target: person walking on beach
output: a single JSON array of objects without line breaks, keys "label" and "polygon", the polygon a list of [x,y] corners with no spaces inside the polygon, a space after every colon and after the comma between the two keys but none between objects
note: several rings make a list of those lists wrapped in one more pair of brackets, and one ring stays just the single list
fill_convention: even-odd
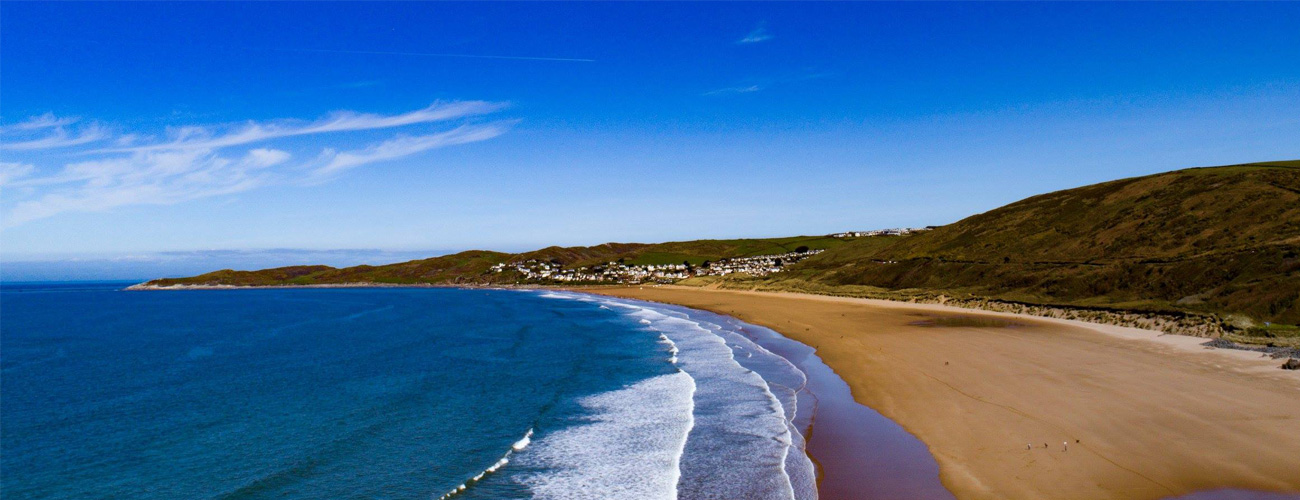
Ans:
[{"label": "person walking on beach", "polygon": [[1063,442],[1063,451],[1068,451],[1068,442]]}]

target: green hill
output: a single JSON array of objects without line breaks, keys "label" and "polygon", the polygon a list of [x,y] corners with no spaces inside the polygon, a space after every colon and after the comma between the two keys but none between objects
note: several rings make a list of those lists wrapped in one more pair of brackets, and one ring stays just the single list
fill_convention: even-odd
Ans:
[{"label": "green hill", "polygon": [[219,271],[189,278],[154,280],[150,285],[293,285],[354,283],[433,284],[491,284],[523,281],[517,272],[490,272],[495,264],[537,260],[574,268],[623,259],[628,264],[700,263],[721,258],[786,253],[802,246],[827,251],[764,279],[731,276],[724,279],[694,280],[730,287],[754,287],[902,297],[921,295],[989,299],[1032,304],[1160,312],[1205,313],[1287,324],[1300,324],[1300,160],[1181,170],[1102,183],[1036,196],[926,232],[907,236],[846,239],[819,237],[687,241],[655,244],[611,243],[588,247],[550,247],[522,254],[476,251],[382,266],[360,266],[338,269],[325,266],[300,266],[254,271]]},{"label": "green hill", "polygon": [[156,279],[146,284],[156,286],[195,285],[269,286],[288,285],[315,285],[361,283],[405,284],[493,284],[516,283],[521,277],[514,273],[491,273],[490,268],[496,264],[535,260],[557,263],[569,268],[583,267],[622,259],[629,264],[660,264],[690,262],[697,265],[707,260],[791,252],[802,246],[812,249],[825,249],[845,244],[848,240],[819,236],[763,239],[706,240],[652,244],[628,243],[609,243],[587,247],[553,247],[517,254],[483,251],[468,251],[450,255],[379,266],[366,265],[344,268],[324,266],[295,266],[252,271],[223,270],[186,278]]},{"label": "green hill", "polygon": [[859,240],[801,262],[796,272],[778,274],[768,283],[794,285],[801,282],[827,286],[866,286],[889,290],[914,290],[1046,304],[1242,314],[1263,321],[1300,324],[1300,185],[1300,160],[1184,170],[1108,182],[1035,196],[928,232],[890,240]]}]

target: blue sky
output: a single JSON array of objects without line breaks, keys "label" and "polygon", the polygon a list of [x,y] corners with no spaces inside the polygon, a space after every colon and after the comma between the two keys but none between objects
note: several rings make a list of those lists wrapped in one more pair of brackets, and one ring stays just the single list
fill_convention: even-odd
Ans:
[{"label": "blue sky", "polygon": [[[1300,158],[1300,3],[580,3],[5,3],[0,4],[0,241],[0,260],[23,261],[147,260],[156,255],[215,255],[203,265],[271,249],[302,249],[301,259],[332,255],[324,250],[374,249],[379,251],[331,264],[475,248],[521,250],[548,245],[827,233],[852,229],[943,224],[1040,192],[1183,167]],[[283,250],[238,265],[297,263]]]}]

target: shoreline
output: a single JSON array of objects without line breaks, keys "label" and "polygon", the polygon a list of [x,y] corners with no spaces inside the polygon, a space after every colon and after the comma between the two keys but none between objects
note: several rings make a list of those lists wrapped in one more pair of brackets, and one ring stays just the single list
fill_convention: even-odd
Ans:
[{"label": "shoreline", "polygon": [[792,423],[805,442],[803,451],[815,467],[819,500],[846,500],[907,498],[917,500],[952,500],[953,496],[939,481],[938,464],[922,442],[895,422],[854,400],[847,382],[818,356],[813,348],[769,328],[747,323],[725,314],[660,302],[638,301],[674,310],[689,311],[693,318],[702,314],[705,320],[733,330],[774,355],[784,360],[805,376],[804,386],[797,392],[806,392],[811,398],[797,397],[798,412],[809,411],[805,417],[797,416]]},{"label": "shoreline", "polygon": [[634,329],[658,334],[660,344],[667,346],[668,363],[691,382],[690,426],[679,451],[677,492],[685,498],[786,498],[787,491],[797,500],[816,498],[816,481],[813,465],[803,450],[800,427],[801,414],[792,410],[807,402],[808,393],[800,393],[803,377],[798,369],[778,354],[765,350],[752,337],[739,331],[732,319],[701,310],[623,298],[572,292],[543,292],[543,296],[592,303],[625,318],[637,320]]},{"label": "shoreline", "polygon": [[[189,285],[166,287],[135,285],[134,290],[209,290],[271,288],[442,288],[549,289],[636,299],[703,310],[770,329],[791,341],[814,347],[829,369],[851,386],[851,400],[874,410],[923,441],[939,464],[942,484],[958,498],[1194,498],[1201,500],[1276,498],[1300,492],[1300,483],[1277,474],[1278,467],[1300,467],[1300,460],[1280,458],[1279,447],[1300,458],[1300,438],[1277,438],[1278,425],[1286,428],[1284,434],[1300,436],[1300,372],[1277,369],[1280,362],[1258,352],[1203,345],[1209,339],[1087,321],[923,303],[786,292],[715,290],[677,286],[571,287],[350,283],[346,284],[269,286]],[[1095,410],[1088,405],[1072,404],[1054,392],[1066,392],[1087,401],[1091,396],[1069,377],[1074,352],[1079,347],[1097,363],[1107,364],[1110,350],[1126,354],[1121,372],[1150,371],[1166,379],[1175,371],[1180,385],[1134,380],[1152,388],[1150,400],[1175,402],[1167,408],[1144,401],[1146,395],[1123,394],[1125,400],[1165,419],[1182,420],[1155,430],[1164,440],[1143,439],[1140,435],[1151,415],[1129,411],[1119,428],[1105,428],[1104,415],[1075,429],[1058,421],[1072,417],[1014,392],[1026,383],[1005,379],[1012,392],[993,383],[977,383],[990,372],[1007,368],[987,364],[968,378],[954,380],[921,370],[927,381],[908,373],[918,359],[933,361],[934,355],[891,338],[887,344],[867,347],[910,350],[907,361],[871,375],[851,366],[861,362],[879,368],[890,363],[872,363],[870,351],[846,357],[839,346],[827,357],[812,327],[827,327],[814,311],[774,310],[749,303],[784,301],[825,308],[862,308],[897,319],[892,325],[915,333],[960,332],[979,335],[983,353],[1006,358],[1005,350],[1035,353],[1049,361],[1030,362],[1015,356],[1007,360],[1050,381],[1029,383],[1050,402],[1063,404],[1079,414]],[[985,432],[1004,438],[1025,426],[1070,435],[1062,446],[1093,455],[1082,467],[1063,456],[1048,455],[1046,461],[1005,455],[1011,450],[985,451],[1006,444],[988,442],[989,435],[963,439],[954,429],[951,413],[935,421],[935,410],[917,409],[914,399],[928,399],[927,405],[982,415]],[[1235,402],[1196,406],[1187,412],[1188,398],[1177,398],[1178,391],[1199,390],[1202,398],[1234,399],[1231,393],[1242,380],[1256,393],[1260,380],[1282,385],[1264,390],[1285,393],[1291,400],[1237,396]],[[1103,388],[1112,393],[1127,381],[1105,371],[1083,374],[1085,379],[1107,379]],[[955,323],[947,326],[934,318],[996,318],[1004,322],[997,326]],[[819,491],[824,470],[840,461],[815,457],[810,447],[816,431],[809,432],[809,458],[817,462]],[[947,352],[943,363],[976,363],[969,352]],[[973,406],[1000,406],[1013,414],[993,417]],[[1194,464],[1196,456],[1209,448],[1221,459]],[[1208,390],[1186,381],[1207,376],[1217,390]],[[1051,339],[1025,333],[1060,335],[1070,345],[1052,345]],[[859,323],[830,328],[841,334],[865,326]],[[1152,369],[1129,358],[1136,356],[1164,368]],[[1257,438],[1262,453],[1251,455],[1250,439]],[[1040,406],[1032,414],[1021,411],[1020,403]],[[1018,444],[1016,449],[1039,455],[1054,449],[1027,450]],[[1116,407],[1115,394],[1105,395],[1106,406]],[[1126,440],[1145,441],[1145,448],[1121,443]],[[999,398],[1023,399],[1015,404],[1001,404]],[[1235,441],[1225,449],[1216,440]],[[1064,370],[1055,369],[1052,359],[1062,363]],[[1174,451],[1159,451],[1172,442]]]},{"label": "shoreline", "polygon": [[[958,498],[1177,498],[1270,498],[1300,492],[1300,478],[1291,477],[1300,464],[1300,372],[1277,369],[1277,362],[1254,352],[1201,346],[1207,339],[1087,322],[923,304],[790,293],[708,290],[685,287],[623,287],[582,291],[700,308],[774,330],[787,338],[816,348],[823,360],[851,386],[853,399],[880,412],[922,440],[940,464],[942,482]],[[934,318],[993,318],[1003,323],[995,326],[975,324],[934,325]]]}]

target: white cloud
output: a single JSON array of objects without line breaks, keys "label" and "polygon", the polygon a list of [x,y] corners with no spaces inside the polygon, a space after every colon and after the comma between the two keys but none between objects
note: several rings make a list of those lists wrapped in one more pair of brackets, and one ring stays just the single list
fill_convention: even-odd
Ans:
[{"label": "white cloud", "polygon": [[[141,152],[122,158],[89,161],[67,165],[61,175],[67,180],[60,184],[74,183],[45,193],[34,199],[19,203],[6,215],[5,226],[12,226],[66,212],[77,211],[97,211],[128,205],[151,204],[170,204],[203,197],[240,192],[267,184],[271,177],[262,171],[268,166],[266,153],[250,153],[238,158],[228,158],[204,150],[190,150],[181,152]],[[278,152],[268,155],[282,162],[288,153]]]},{"label": "white cloud", "polygon": [[106,152],[127,152],[181,149],[205,149],[227,147],[253,143],[278,138],[326,133],[390,128],[416,124],[451,120],[490,113],[504,108],[507,104],[481,101],[460,101],[447,103],[435,103],[423,109],[397,115],[379,115],[341,111],[319,121],[304,124],[285,121],[262,123],[250,122],[234,130],[219,133],[210,127],[183,127],[175,130],[171,141],[162,143],[142,145],[106,150]]},{"label": "white cloud", "polygon": [[31,164],[14,162],[0,162],[0,186],[4,186],[16,180],[30,175],[34,171],[35,166]]},{"label": "white cloud", "polygon": [[249,151],[247,159],[251,165],[259,167],[268,167],[283,163],[289,159],[291,155],[284,151],[263,148]]},{"label": "white cloud", "polygon": [[62,127],[76,122],[79,118],[71,117],[60,118],[52,113],[48,112],[42,115],[30,117],[25,121],[10,125],[0,127],[0,132],[5,132],[23,130],[35,130],[47,128]]},{"label": "white cloud", "polygon": [[436,148],[485,140],[499,136],[505,132],[505,126],[499,124],[482,126],[463,126],[450,131],[423,136],[407,137],[398,137],[373,145],[361,150],[341,152],[337,153],[328,150],[322,157],[329,159],[325,164],[315,171],[315,175],[328,175],[347,169],[362,165],[401,157]]},{"label": "white cloud", "polygon": [[[477,101],[438,103],[419,110],[396,115],[379,115],[340,111],[315,122],[276,121],[263,123],[251,122],[235,130],[223,132],[216,126],[188,126],[174,130],[170,142],[115,149],[73,150],[78,160],[59,165],[41,165],[52,157],[32,153],[31,162],[0,162],[0,184],[21,190],[8,189],[1,201],[6,209],[3,227],[10,227],[64,213],[98,211],[133,205],[167,205],[201,198],[238,193],[270,185],[299,185],[323,182],[344,171],[366,164],[400,158],[437,148],[491,139],[505,133],[512,121],[484,124],[463,124],[450,130],[414,135],[398,135],[370,145],[341,151],[336,147],[325,147],[316,151],[287,151],[284,146],[248,148],[250,144],[294,136],[407,127],[488,113],[503,108],[505,104]],[[42,147],[30,146],[26,150],[42,149],[56,143],[73,146],[109,137],[102,127],[93,125],[74,137],[66,134],[61,125],[50,125],[55,131],[39,141],[46,141]],[[137,141],[145,135],[131,133],[119,136],[116,141]]]},{"label": "white cloud", "polygon": [[771,39],[774,37],[766,31],[765,23],[759,25],[745,36],[736,42],[738,44],[750,44],[763,42]]},{"label": "white cloud", "polygon": [[[54,130],[47,135],[43,137],[15,142],[7,142],[0,143],[0,150],[17,151],[39,150],[72,147],[101,140],[110,136],[102,127],[92,124],[82,129],[77,135],[71,135],[61,126],[54,126]],[[14,130],[35,130],[33,128]],[[20,123],[16,127],[24,125]],[[35,127],[39,128],[49,128],[47,127]]]}]

